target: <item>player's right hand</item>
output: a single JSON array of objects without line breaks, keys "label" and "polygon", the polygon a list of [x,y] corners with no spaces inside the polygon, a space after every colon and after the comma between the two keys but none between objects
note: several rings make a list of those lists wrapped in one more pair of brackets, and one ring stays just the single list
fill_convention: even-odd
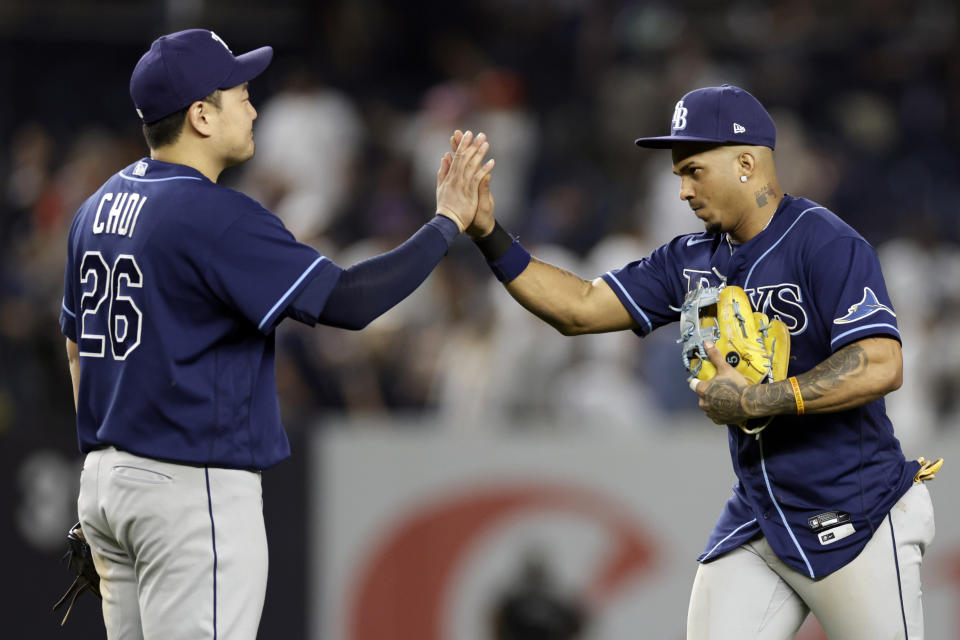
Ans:
[{"label": "player's right hand", "polygon": [[473,239],[485,237],[493,231],[495,224],[493,195],[490,187],[492,175],[487,173],[481,180],[479,187],[479,201],[476,215],[472,223],[466,231]]},{"label": "player's right hand", "polygon": [[[492,176],[488,174],[481,180],[479,188],[479,199],[477,213],[472,223],[466,230],[469,235],[474,238],[480,238],[490,234],[495,226],[494,209],[494,201],[490,185]],[[462,140],[464,133],[457,129],[450,138],[451,149],[455,152]]]},{"label": "player's right hand", "polygon": [[482,164],[484,157],[489,148],[485,134],[481,133],[474,138],[470,131],[463,134],[452,156],[449,152],[442,158],[437,177],[437,213],[448,217],[455,221],[461,231],[467,229],[475,218],[479,200],[479,186],[482,179],[490,173],[494,165],[493,158]]},{"label": "player's right hand", "polygon": [[699,397],[699,407],[715,424],[739,424],[754,416],[749,415],[742,405],[743,392],[749,385],[747,379],[728,363],[712,341],[705,341],[704,346],[711,362],[717,369],[716,375],[709,380],[691,384],[691,388]]}]

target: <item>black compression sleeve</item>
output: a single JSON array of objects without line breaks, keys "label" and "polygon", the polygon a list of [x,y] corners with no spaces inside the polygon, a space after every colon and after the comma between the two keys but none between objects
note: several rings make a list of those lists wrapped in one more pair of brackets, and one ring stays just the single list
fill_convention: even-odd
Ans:
[{"label": "black compression sleeve", "polygon": [[444,216],[437,215],[397,248],[356,264],[344,271],[337,282],[317,320],[326,325],[355,330],[361,329],[405,298],[421,284],[444,256],[453,240],[460,233],[456,223]]}]

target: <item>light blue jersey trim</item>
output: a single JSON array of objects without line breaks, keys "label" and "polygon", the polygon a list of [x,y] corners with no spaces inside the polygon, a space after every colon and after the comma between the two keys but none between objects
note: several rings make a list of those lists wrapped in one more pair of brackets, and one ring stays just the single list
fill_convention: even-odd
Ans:
[{"label": "light blue jersey trim", "polygon": [[806,213],[813,210],[818,209],[826,210],[826,208],[821,206],[816,206],[807,209],[800,213],[797,218],[773,245],[758,258],[751,267],[748,273],[743,286],[744,289],[748,289],[751,275],[758,264],[783,240]]},{"label": "light blue jersey trim", "polygon": [[321,255],[312,263],[288,289],[266,314],[258,325],[258,329],[262,329],[275,312],[287,299],[298,286],[317,265],[329,259]]},{"label": "light blue jersey trim", "polygon": [[751,520],[740,525],[716,544],[712,549],[703,555],[703,559],[700,561],[706,561],[716,550],[716,549],[742,529],[757,522],[756,518]]},{"label": "light blue jersey trim", "polygon": [[647,326],[647,333],[653,331],[652,324],[647,316],[620,282],[613,274],[610,270],[605,275],[609,276],[617,285],[645,322]]},{"label": "light blue jersey trim", "polygon": [[125,179],[138,182],[157,182],[177,180],[196,180],[201,181],[205,179],[194,176],[178,176],[163,178],[142,178],[129,176],[121,172],[117,175]]},{"label": "light blue jersey trim", "polygon": [[62,301],[62,305],[61,306],[63,311],[73,318],[76,318],[76,314],[66,307],[65,302],[66,301]]},{"label": "light blue jersey trim", "polygon": [[893,329],[899,339],[901,336],[896,326],[886,323],[876,323],[874,324],[866,325],[849,330],[837,336],[831,340],[831,346],[837,341],[853,333],[869,329],[884,328]]},{"label": "light blue jersey trim", "polygon": [[774,496],[769,478],[766,469],[761,436],[757,435],[760,451],[762,472],[768,492],[770,498],[780,516],[782,522],[801,557],[808,571],[810,579],[814,579],[815,575],[809,562],[793,532],[779,504]]}]

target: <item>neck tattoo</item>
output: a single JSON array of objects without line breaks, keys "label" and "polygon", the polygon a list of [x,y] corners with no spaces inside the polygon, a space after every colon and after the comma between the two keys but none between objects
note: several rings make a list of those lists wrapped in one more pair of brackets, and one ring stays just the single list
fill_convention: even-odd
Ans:
[{"label": "neck tattoo", "polygon": [[770,184],[767,184],[755,192],[755,199],[758,207],[762,208],[767,205],[768,198],[775,198],[776,196],[775,192]]}]

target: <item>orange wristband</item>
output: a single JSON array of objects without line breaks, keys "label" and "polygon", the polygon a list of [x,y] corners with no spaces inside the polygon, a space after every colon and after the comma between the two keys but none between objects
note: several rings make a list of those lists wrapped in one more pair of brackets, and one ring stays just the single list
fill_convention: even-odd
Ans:
[{"label": "orange wristband", "polygon": [[792,387],[797,409],[797,415],[804,415],[804,402],[800,391],[799,384],[795,376],[789,378]]}]

